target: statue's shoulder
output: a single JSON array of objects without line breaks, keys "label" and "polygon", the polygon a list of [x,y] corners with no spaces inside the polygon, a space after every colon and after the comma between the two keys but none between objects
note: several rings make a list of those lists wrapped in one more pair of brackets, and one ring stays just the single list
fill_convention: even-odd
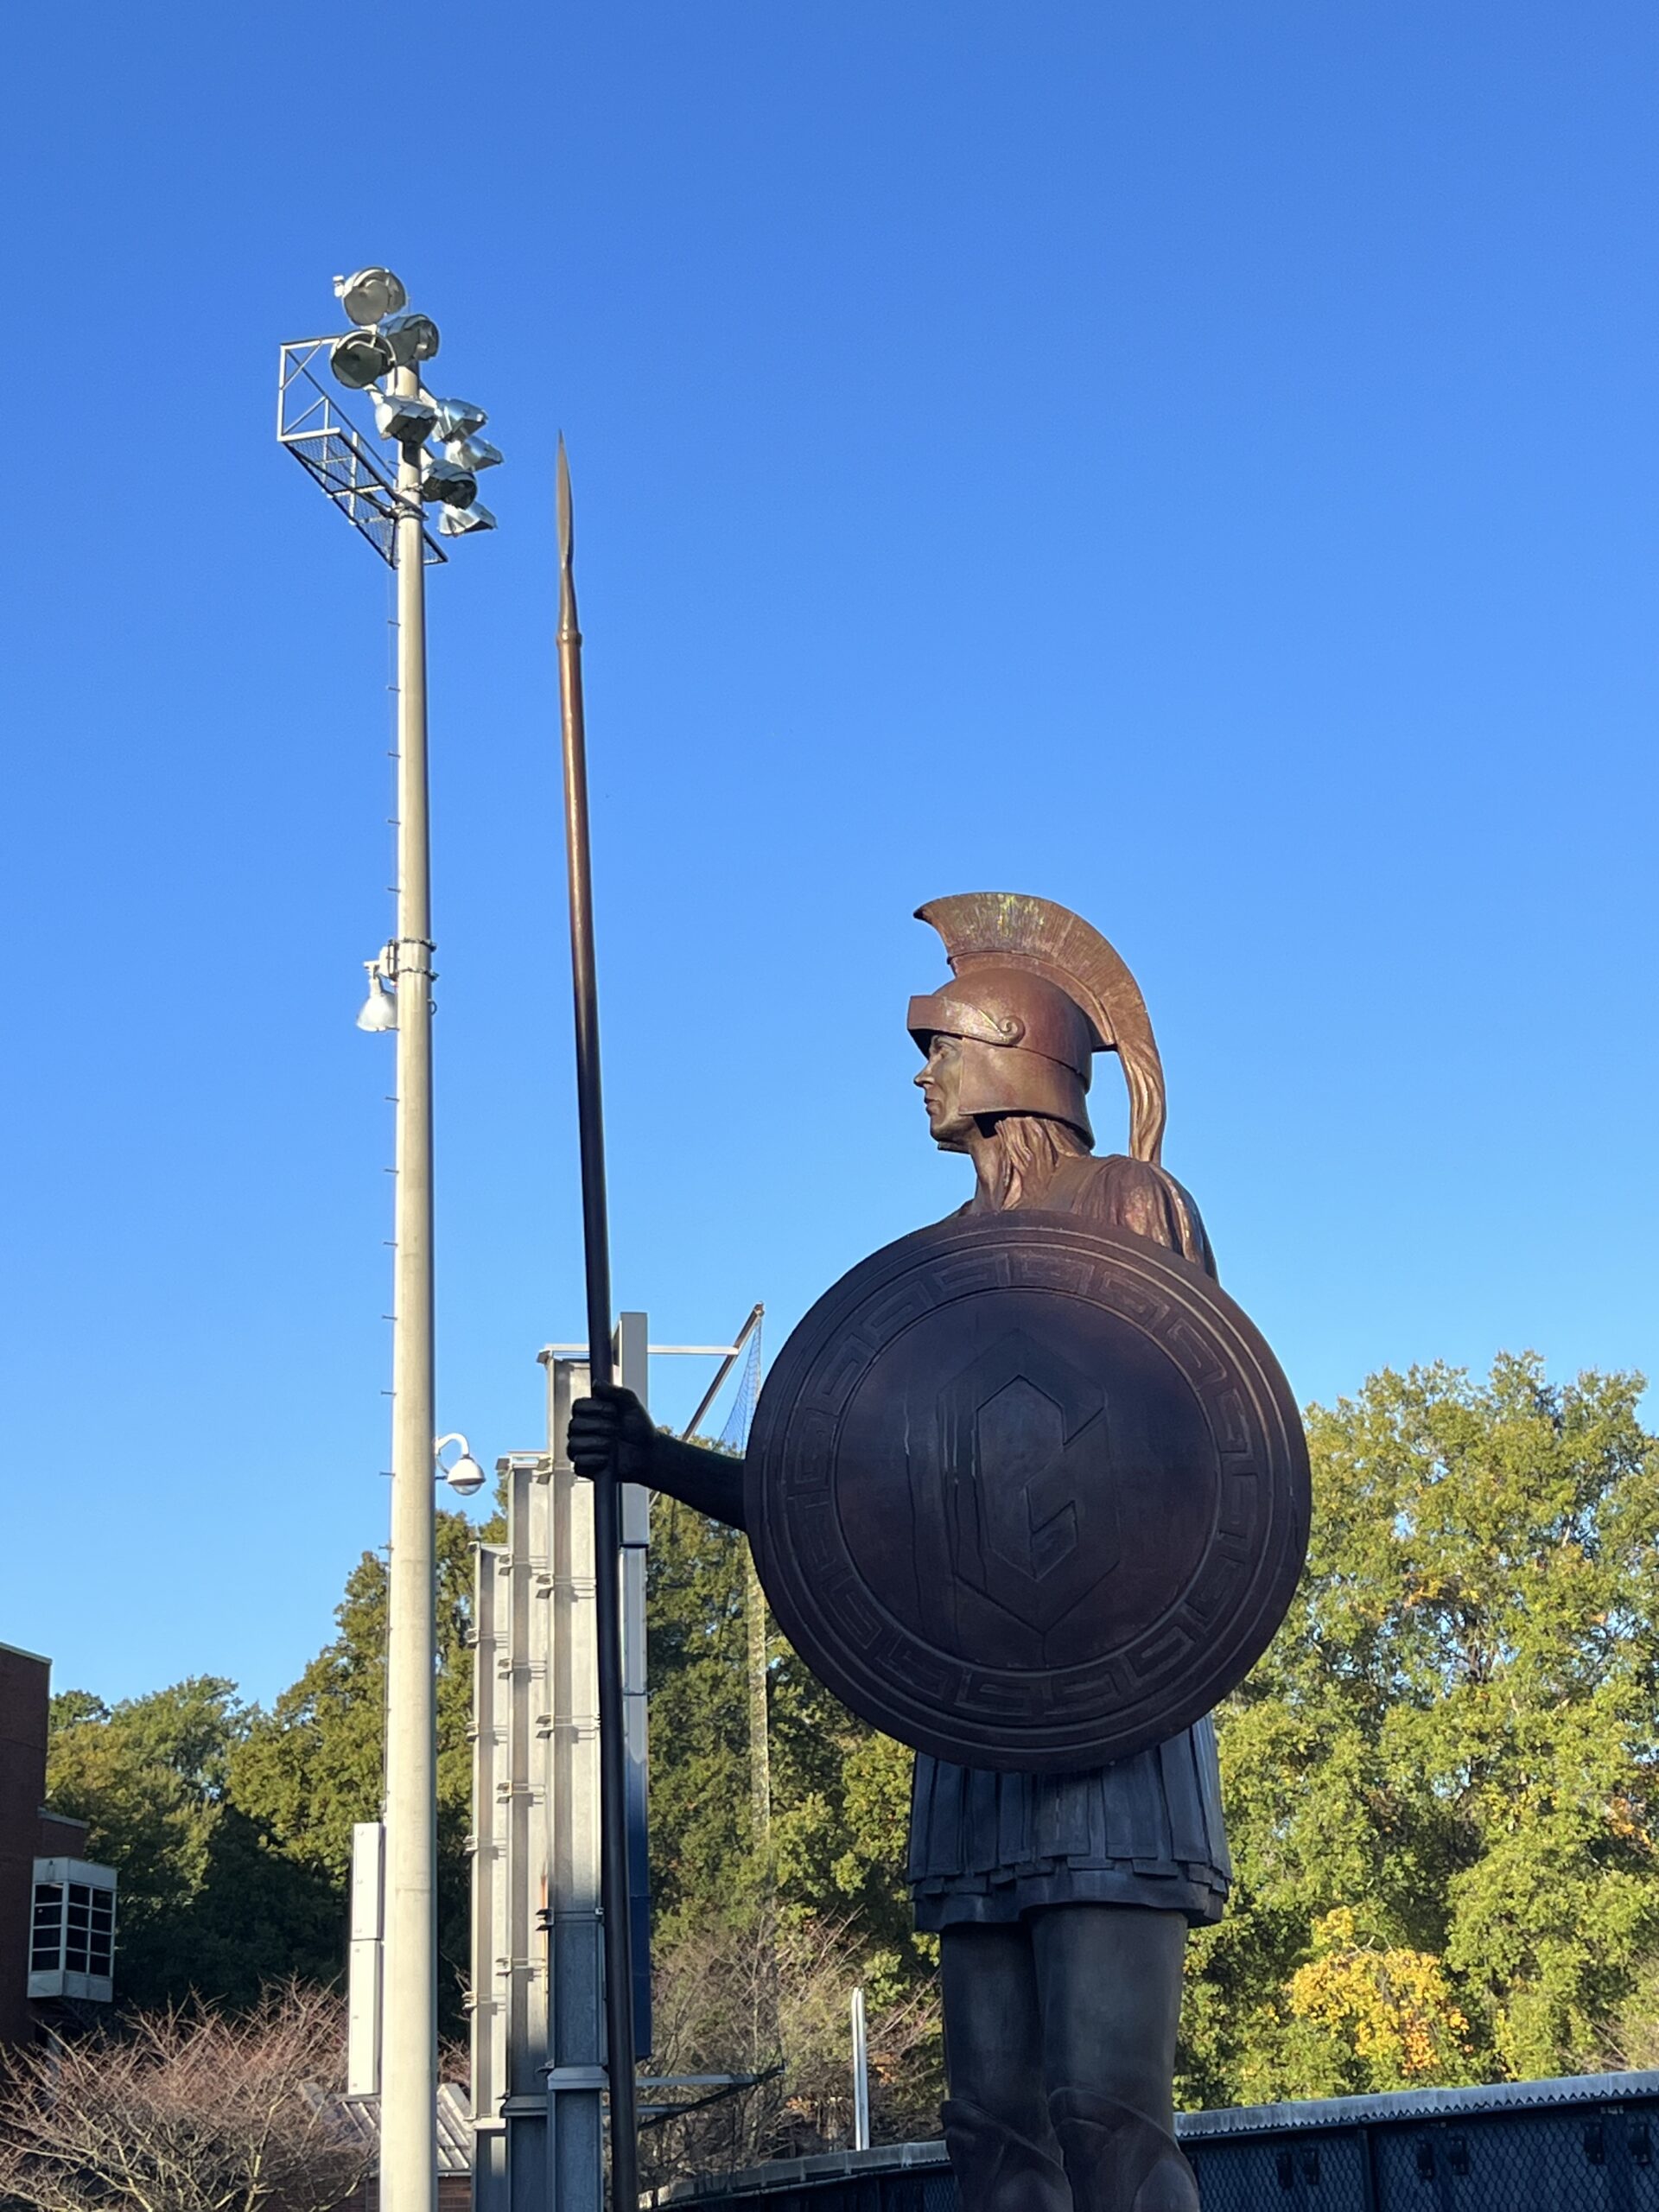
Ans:
[{"label": "statue's shoulder", "polygon": [[1052,1208],[1156,1241],[1216,1274],[1215,1261],[1197,1204],[1179,1182],[1160,1166],[1122,1154],[1076,1156],[1063,1161],[1050,1187],[1047,1202]]}]

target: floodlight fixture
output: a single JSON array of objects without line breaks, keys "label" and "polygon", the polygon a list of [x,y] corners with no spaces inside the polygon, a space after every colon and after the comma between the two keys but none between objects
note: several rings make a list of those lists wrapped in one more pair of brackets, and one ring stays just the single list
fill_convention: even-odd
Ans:
[{"label": "floodlight fixture", "polygon": [[474,474],[501,464],[503,458],[500,449],[489,441],[477,436],[453,438],[445,443],[444,451],[448,461]]},{"label": "floodlight fixture", "polygon": [[407,292],[400,279],[386,268],[371,267],[334,279],[334,290],[349,320],[361,327],[372,326],[407,306]]},{"label": "floodlight fixture", "polygon": [[395,365],[391,345],[376,331],[364,329],[351,331],[333,342],[329,354],[330,367],[336,379],[351,390],[366,390]]},{"label": "floodlight fixture", "polygon": [[487,411],[472,403],[458,398],[436,399],[437,434],[442,440],[448,442],[467,438],[484,427],[488,419]]},{"label": "floodlight fixture", "polygon": [[474,473],[449,460],[430,460],[427,462],[422,480],[422,499],[429,503],[441,501],[448,507],[464,509],[471,507],[477,497],[477,481]]},{"label": "floodlight fixture", "polygon": [[384,395],[376,391],[373,403],[377,428],[381,436],[405,446],[422,444],[433,429],[435,413],[429,402],[416,395]]},{"label": "floodlight fixture", "polygon": [[357,1017],[356,1025],[359,1030],[372,1033],[393,1031],[397,1027],[397,1001],[390,986],[384,954],[363,963],[369,976],[368,995]]},{"label": "floodlight fixture", "polygon": [[[461,1433],[453,1433],[436,1440],[434,1449],[435,1471],[461,1496],[471,1496],[482,1488],[486,1479],[484,1470],[471,1452],[467,1438]],[[460,1445],[461,1453],[452,1465],[445,1468],[442,1454],[451,1445]]]},{"label": "floodlight fixture", "polygon": [[439,330],[431,318],[416,310],[388,315],[378,325],[378,334],[387,344],[397,366],[412,366],[434,358],[440,349]]},{"label": "floodlight fixture", "polygon": [[475,499],[472,505],[464,509],[445,505],[439,517],[437,526],[439,536],[454,537],[497,528],[497,520],[492,512]]}]

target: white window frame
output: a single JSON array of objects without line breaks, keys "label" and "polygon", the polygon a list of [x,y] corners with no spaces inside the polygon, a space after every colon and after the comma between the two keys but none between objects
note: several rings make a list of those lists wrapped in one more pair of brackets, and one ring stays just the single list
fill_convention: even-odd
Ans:
[{"label": "white window frame", "polygon": [[[34,1863],[27,1993],[31,1999],[61,1997],[102,2003],[112,2002],[117,1877],[114,1868],[71,1858],[37,1858]],[[86,1911],[86,1942],[75,1946],[92,1964],[94,1936],[104,1933],[96,1925],[107,1910],[110,1972],[99,1974],[69,1967],[71,1939],[79,1930],[71,1916]],[[55,1936],[48,1909],[53,1901],[41,1892],[57,1889]],[[77,1890],[86,1892],[84,1902],[72,1894]],[[54,1949],[55,1963],[46,1962]]]}]

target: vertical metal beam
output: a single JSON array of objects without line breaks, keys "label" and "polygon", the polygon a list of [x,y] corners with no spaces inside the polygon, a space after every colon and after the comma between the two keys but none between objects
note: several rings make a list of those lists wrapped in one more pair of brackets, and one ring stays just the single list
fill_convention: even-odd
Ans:
[{"label": "vertical metal beam", "polygon": [[1378,2212],[1380,2196],[1376,2142],[1372,2129],[1362,2124],[1357,2130],[1360,2159],[1363,2212]]},{"label": "vertical metal beam", "polygon": [[[652,2046],[652,2016],[648,1803],[648,1666],[646,1586],[652,1493],[643,1484],[621,1486],[623,1688],[627,1763],[627,1824],[634,2042],[636,2057],[648,2057]],[[625,1312],[620,1316],[616,1335],[618,1378],[649,1408],[649,1325],[645,1313]]]},{"label": "vertical metal beam", "polygon": [[[418,448],[404,448],[399,461],[397,557],[398,690],[396,1190],[392,1450],[385,1764],[386,1879],[379,2212],[436,2212],[435,1589],[431,994],[432,963],[428,798],[424,552]],[[419,388],[413,368],[396,372],[396,390],[407,396]]]},{"label": "vertical metal beam", "polygon": [[870,2147],[870,2118],[866,2010],[863,1988],[855,1987],[850,1999],[853,2107],[853,2149],[863,2152]]},{"label": "vertical metal beam", "polygon": [[604,2202],[602,2101],[606,2082],[602,1995],[597,1594],[593,1486],[577,1480],[565,1452],[570,1405],[589,1389],[588,1363],[544,1356],[547,1368],[551,1548],[550,1674],[543,1753],[549,1778],[550,1853],[548,1890],[550,1965],[550,2049],[546,2080],[551,2205],[559,2212],[601,2212]]},{"label": "vertical metal beam", "polygon": [[548,1516],[549,1468],[543,1455],[517,1454],[509,1461],[510,1667],[508,1739],[508,1944],[510,1981],[507,2025],[506,2120],[508,2201],[514,2212],[544,2212],[548,2202],[547,2120],[543,2074],[548,2052],[548,1966],[544,1911],[548,1882],[547,1781],[539,1725],[546,1706],[546,1592],[550,1577]]},{"label": "vertical metal beam", "polygon": [[351,1873],[347,2001],[347,2096],[376,2097],[381,2089],[382,1984],[384,1916],[385,1828],[380,1821],[353,1824]]},{"label": "vertical metal beam", "polygon": [[472,1986],[469,1998],[474,2145],[473,2193],[474,2212],[506,2212],[506,2127],[503,2110],[507,2090],[506,2038],[510,1983],[507,1840],[507,1659],[503,1630],[510,1593],[510,1554],[505,1547],[480,1545],[475,1548],[474,1657],[472,1891]]}]

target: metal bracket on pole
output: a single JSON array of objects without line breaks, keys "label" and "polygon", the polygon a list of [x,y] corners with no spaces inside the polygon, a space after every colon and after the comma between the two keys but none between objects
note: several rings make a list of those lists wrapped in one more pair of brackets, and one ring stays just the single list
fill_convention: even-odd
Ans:
[{"label": "metal bracket on pole", "polygon": [[[281,348],[276,435],[351,524],[389,566],[394,566],[399,498],[394,477],[367,435],[345,412],[336,392],[321,381],[315,370],[320,356],[325,365],[333,337],[285,343]],[[446,563],[448,556],[438,542],[423,526],[425,565]]]}]

